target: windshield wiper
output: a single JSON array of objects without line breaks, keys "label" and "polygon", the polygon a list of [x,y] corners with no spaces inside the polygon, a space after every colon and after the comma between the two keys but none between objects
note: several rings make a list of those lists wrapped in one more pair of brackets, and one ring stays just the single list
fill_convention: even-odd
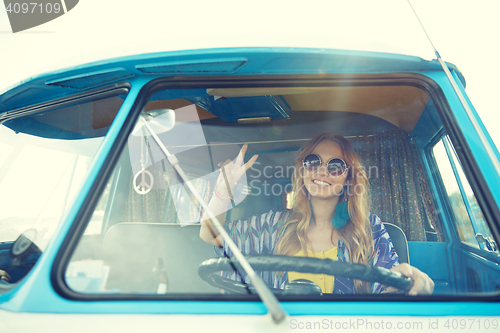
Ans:
[{"label": "windshield wiper", "polygon": [[213,224],[219,232],[248,276],[257,293],[266,307],[273,321],[278,324],[284,321],[287,315],[276,297],[262,280],[256,273],[228,234],[192,184],[183,170],[180,166],[178,160],[175,155],[171,154],[162,142],[155,132],[144,118],[140,117],[146,127],[157,144],[165,155],[172,166],[177,172],[201,206],[210,218]]}]

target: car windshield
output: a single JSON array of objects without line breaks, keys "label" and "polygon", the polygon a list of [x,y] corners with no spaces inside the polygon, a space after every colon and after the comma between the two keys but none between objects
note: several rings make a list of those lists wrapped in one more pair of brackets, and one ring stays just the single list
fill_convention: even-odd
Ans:
[{"label": "car windshield", "polygon": [[[316,273],[317,263],[287,263],[282,255],[355,262],[356,247],[352,245],[349,232],[343,233],[332,244],[323,245],[307,236],[304,249],[298,240],[295,249],[286,243],[287,228],[298,210],[305,217],[296,219],[297,225],[311,225],[311,210],[315,199],[311,189],[323,190],[354,168],[366,178],[367,184],[353,182],[343,190],[350,191],[346,199],[366,198],[374,247],[364,266],[390,268],[400,263],[409,263],[429,275],[435,283],[434,295],[487,292],[491,290],[465,289],[459,285],[460,278],[475,273],[464,270],[447,255],[446,248],[456,239],[467,252],[482,251],[496,258],[498,251],[487,222],[464,174],[460,160],[441,120],[443,113],[428,92],[413,85],[395,84],[389,80],[387,84],[368,85],[364,84],[309,86],[305,85],[237,88],[170,89],[157,92],[150,97],[128,139],[66,270],[66,284],[78,293],[147,294],[216,294],[252,293],[247,274],[234,262],[219,267],[209,258],[232,258],[232,251],[215,230],[211,230],[212,238],[200,230],[208,218],[207,214],[167,159],[168,154],[174,154],[193,186],[222,222],[230,236],[243,254],[257,257],[268,256],[268,263],[252,262],[266,284],[276,293],[324,295],[343,293],[381,293],[390,289],[375,280],[358,284],[341,270]],[[334,133],[344,137],[353,154],[340,153],[308,148],[308,143],[320,133]],[[247,164],[247,170],[238,177],[220,172],[221,164],[230,166]],[[328,172],[311,180],[309,185],[300,171],[318,171],[322,168]],[[349,211],[345,228],[350,228],[357,206],[347,206]],[[308,189],[302,197],[295,181],[303,176],[302,186]]]}]

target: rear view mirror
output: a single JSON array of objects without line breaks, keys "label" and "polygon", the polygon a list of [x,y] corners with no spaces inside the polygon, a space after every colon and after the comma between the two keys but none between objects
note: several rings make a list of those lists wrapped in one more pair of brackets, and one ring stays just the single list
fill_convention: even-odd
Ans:
[{"label": "rear view mirror", "polygon": [[170,109],[156,109],[141,113],[139,120],[136,125],[132,133],[132,135],[136,136],[151,135],[147,129],[144,125],[145,121],[157,135],[168,131],[172,129],[175,125],[175,114],[174,110]]}]

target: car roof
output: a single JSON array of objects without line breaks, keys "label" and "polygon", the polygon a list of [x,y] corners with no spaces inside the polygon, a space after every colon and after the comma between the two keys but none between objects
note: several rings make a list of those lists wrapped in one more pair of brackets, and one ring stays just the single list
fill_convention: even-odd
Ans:
[{"label": "car roof", "polygon": [[[427,70],[442,70],[437,60],[428,61],[416,56],[376,52],[303,48],[267,48],[228,48],[192,50],[152,53],[108,59],[59,70],[29,78],[3,92],[0,96],[0,113],[68,96],[117,83],[126,82],[141,76],[152,78],[158,77],[238,75],[328,74],[367,74],[405,72],[419,72]],[[458,73],[464,83],[463,78],[454,64],[448,64],[450,68]]]}]

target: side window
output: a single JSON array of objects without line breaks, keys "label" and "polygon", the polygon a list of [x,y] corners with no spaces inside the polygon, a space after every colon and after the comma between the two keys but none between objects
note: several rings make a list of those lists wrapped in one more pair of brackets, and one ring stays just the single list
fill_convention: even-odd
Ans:
[{"label": "side window", "polygon": [[434,146],[432,151],[440,173],[452,211],[454,225],[458,234],[460,241],[468,245],[490,251],[499,251],[481,209],[467,179],[466,178],[462,167],[454,148],[448,136],[445,136]]},{"label": "side window", "polygon": [[[56,229],[70,208],[85,179],[94,157],[126,95],[120,95],[102,98],[97,95],[94,100],[80,102],[76,97],[73,104],[64,104],[32,114],[13,116],[0,121],[0,242],[10,242],[29,229],[36,230],[35,242],[40,249],[45,249]],[[102,221],[90,222],[92,227],[87,233],[100,233],[99,226]]]}]

